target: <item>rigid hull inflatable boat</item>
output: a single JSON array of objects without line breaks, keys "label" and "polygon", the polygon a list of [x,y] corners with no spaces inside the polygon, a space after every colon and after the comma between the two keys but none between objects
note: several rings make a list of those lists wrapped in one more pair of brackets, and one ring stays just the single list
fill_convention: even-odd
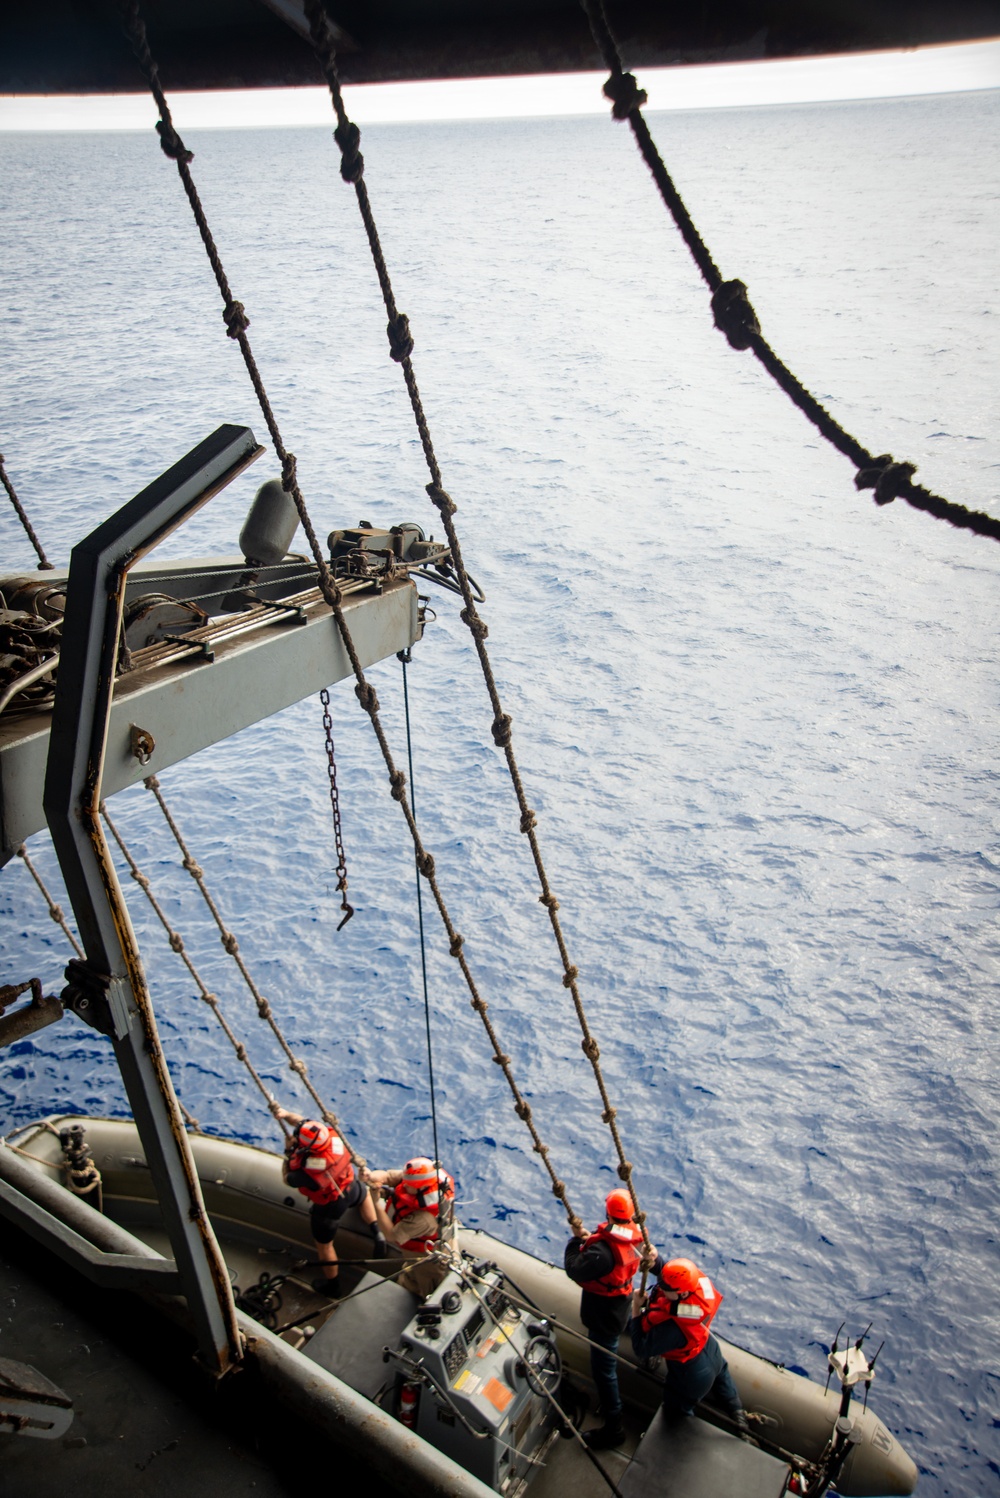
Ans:
[{"label": "rigid hull inflatable boat", "polygon": [[[609,1483],[574,1439],[559,1440],[556,1404],[565,1409],[569,1389],[587,1397],[592,1389],[587,1345],[578,1316],[579,1292],[562,1270],[479,1230],[458,1229],[459,1259],[437,1291],[424,1303],[395,1283],[399,1253],[372,1261],[372,1240],[352,1208],[343,1219],[336,1242],[349,1292],[334,1302],[310,1289],[312,1246],[307,1201],[283,1183],[279,1154],[190,1131],[188,1136],[208,1212],[240,1305],[252,1313],[250,1345],[291,1405],[311,1403],[327,1424],[363,1438],[365,1408],[388,1415],[407,1442],[398,1454],[383,1440],[379,1460],[399,1480],[408,1460],[449,1472],[453,1461],[480,1481],[444,1491],[556,1494],[607,1492]],[[728,1434],[724,1417],[704,1409],[705,1418],[665,1428],[659,1409],[661,1373],[637,1364],[626,1337],[621,1343],[621,1383],[631,1432],[639,1438],[624,1473],[611,1479],[621,1494],[778,1495],[816,1476],[835,1436],[842,1396],[737,1346],[721,1343],[746,1408],[756,1419],[754,1444]],[[49,1246],[60,1252],[59,1222],[96,1245],[91,1272],[98,1280],[126,1256],[162,1256],[166,1270],[171,1250],[137,1129],[130,1121],[65,1116],[49,1118],[9,1136],[0,1150],[0,1205],[29,1200],[50,1227]],[[873,1412],[852,1403],[853,1440],[836,1482],[837,1491],[852,1498],[911,1493],[918,1475],[910,1458]],[[83,1197],[69,1193],[62,1136],[81,1128],[100,1178]],[[160,1294],[164,1309],[178,1314],[179,1301]]]}]

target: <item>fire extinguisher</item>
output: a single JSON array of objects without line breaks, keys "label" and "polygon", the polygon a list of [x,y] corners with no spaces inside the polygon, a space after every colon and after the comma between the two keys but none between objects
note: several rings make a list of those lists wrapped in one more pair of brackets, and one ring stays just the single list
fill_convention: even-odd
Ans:
[{"label": "fire extinguisher", "polygon": [[398,1418],[405,1427],[415,1428],[420,1383],[416,1380],[407,1380],[403,1383],[400,1393]]}]

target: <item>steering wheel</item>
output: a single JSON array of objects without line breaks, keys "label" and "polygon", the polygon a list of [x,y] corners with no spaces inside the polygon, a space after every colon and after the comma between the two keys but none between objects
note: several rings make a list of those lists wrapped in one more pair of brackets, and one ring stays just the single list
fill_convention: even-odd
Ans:
[{"label": "steering wheel", "polygon": [[533,1392],[543,1397],[555,1394],[562,1376],[561,1356],[554,1340],[544,1335],[536,1335],[529,1340],[520,1359],[519,1368]]}]

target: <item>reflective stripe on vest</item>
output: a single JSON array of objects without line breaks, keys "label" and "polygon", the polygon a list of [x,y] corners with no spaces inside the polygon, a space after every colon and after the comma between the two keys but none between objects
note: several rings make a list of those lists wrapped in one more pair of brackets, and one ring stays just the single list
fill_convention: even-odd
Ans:
[{"label": "reflective stripe on vest", "polygon": [[590,1293],[611,1297],[627,1296],[631,1290],[631,1285],[641,1258],[634,1245],[642,1241],[641,1231],[635,1225],[604,1222],[584,1241],[582,1253],[598,1243],[605,1243],[611,1250],[614,1260],[613,1268],[608,1274],[596,1279],[580,1283],[580,1288]]},{"label": "reflective stripe on vest", "polygon": [[340,1199],[354,1178],[354,1171],[350,1156],[342,1140],[336,1134],[332,1134],[323,1152],[298,1150],[289,1158],[289,1171],[301,1171],[308,1175],[313,1184],[309,1186],[298,1186],[298,1190],[316,1205],[326,1205]]},{"label": "reflective stripe on vest", "polygon": [[[425,1211],[438,1218],[440,1210],[440,1185],[431,1178],[432,1189],[414,1192],[406,1182],[401,1182],[393,1188],[386,1205],[386,1211],[393,1225],[419,1211]],[[426,1253],[438,1239],[438,1228],[436,1223],[433,1231],[425,1235],[415,1237],[398,1246],[405,1252]],[[444,1180],[445,1196],[450,1199],[454,1194],[454,1180],[447,1175]]]},{"label": "reflective stripe on vest", "polygon": [[698,1289],[687,1294],[674,1305],[665,1295],[659,1285],[654,1289],[648,1308],[642,1319],[641,1325],[644,1332],[667,1321],[673,1321],[681,1331],[685,1339],[684,1344],[679,1348],[660,1354],[665,1360],[684,1362],[691,1360],[701,1352],[707,1344],[710,1326],[723,1300],[722,1294],[718,1292],[708,1277],[703,1275],[700,1279]]}]

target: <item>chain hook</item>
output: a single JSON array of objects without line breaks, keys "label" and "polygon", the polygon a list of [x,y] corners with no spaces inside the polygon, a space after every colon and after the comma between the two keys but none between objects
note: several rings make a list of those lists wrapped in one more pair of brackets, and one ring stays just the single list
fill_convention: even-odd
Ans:
[{"label": "chain hook", "polygon": [[337,889],[342,895],[340,908],[344,913],[336,929],[339,933],[356,912],[347,899],[348,882],[345,849],[343,844],[341,816],[337,781],[332,719],[329,711],[330,703],[329,689],[323,688],[320,693],[323,715],[322,720],[325,733],[333,828],[337,857]]}]

